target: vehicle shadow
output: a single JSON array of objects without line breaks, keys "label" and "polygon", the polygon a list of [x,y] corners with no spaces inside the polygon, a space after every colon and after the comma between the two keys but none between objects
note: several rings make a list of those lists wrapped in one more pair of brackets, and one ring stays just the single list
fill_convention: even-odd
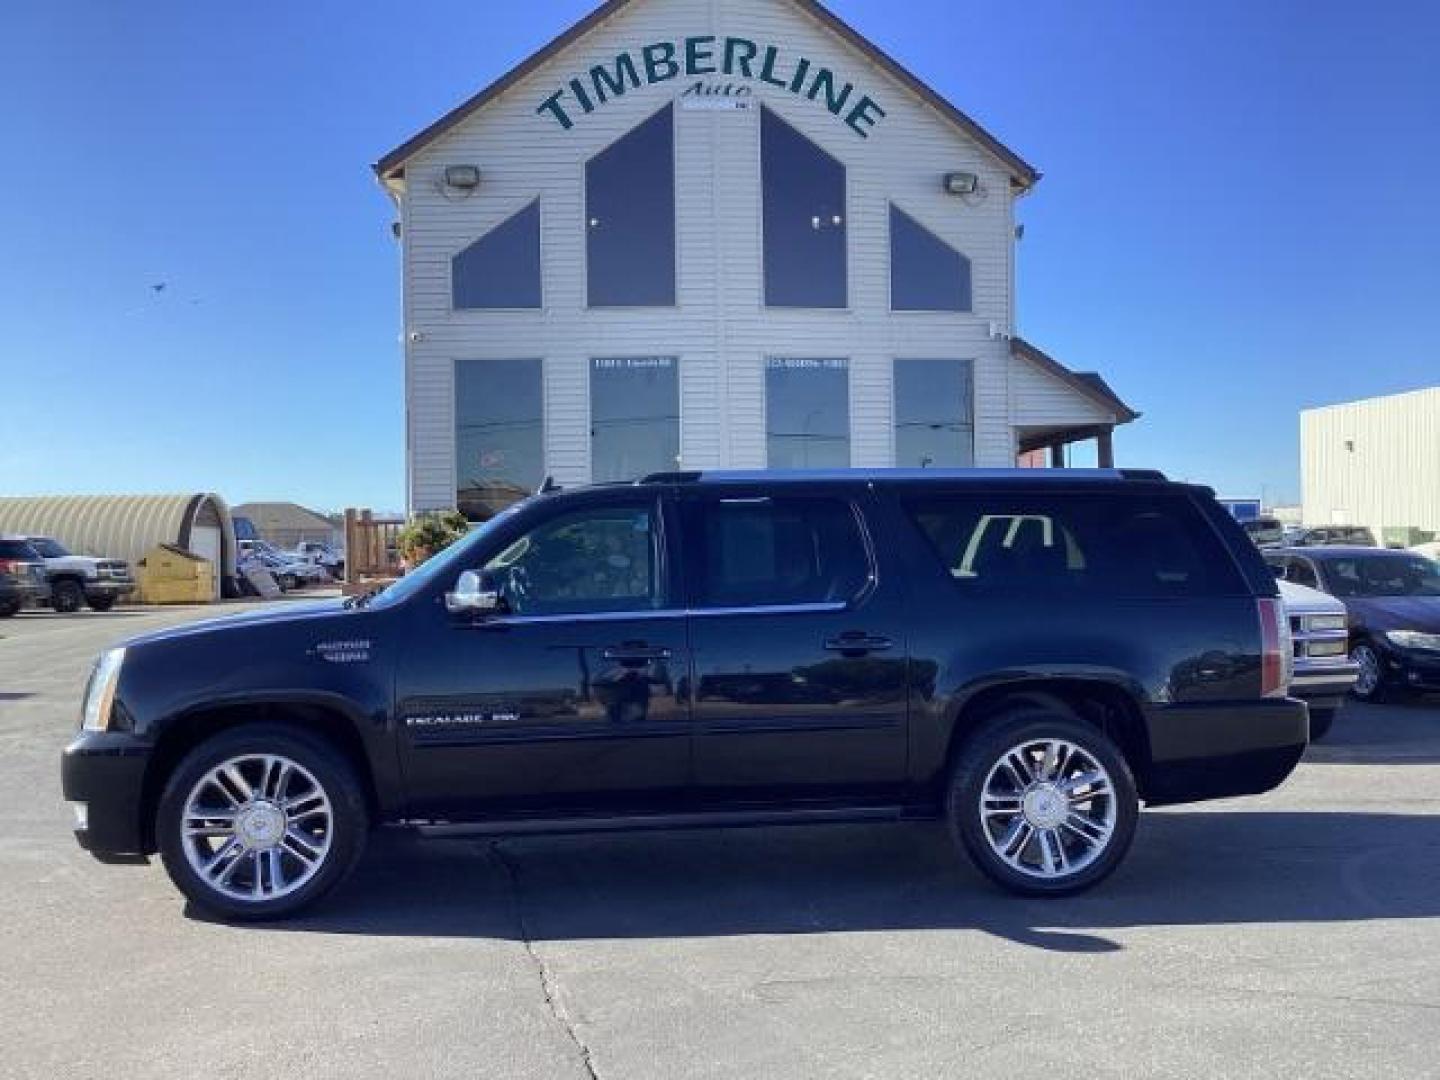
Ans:
[{"label": "vehicle shadow", "polygon": [[1348,703],[1338,716],[1333,729],[1323,741],[1312,745],[1307,752],[1305,761],[1319,764],[1440,764],[1440,696],[1432,695],[1386,705]]},{"label": "vehicle shadow", "polygon": [[993,889],[958,858],[942,828],[929,826],[808,827],[499,841],[495,843],[425,841],[402,834],[382,834],[348,886],[313,914],[272,927],[281,932],[550,940],[625,939],[952,929],[981,931],[1036,948],[1072,952],[1116,951],[1123,946],[1104,931],[1143,926],[1345,921],[1440,916],[1440,816],[1394,814],[1203,811],[1160,811],[1143,816],[1135,848],[1117,876],[1090,893],[1062,900],[1020,900]]}]

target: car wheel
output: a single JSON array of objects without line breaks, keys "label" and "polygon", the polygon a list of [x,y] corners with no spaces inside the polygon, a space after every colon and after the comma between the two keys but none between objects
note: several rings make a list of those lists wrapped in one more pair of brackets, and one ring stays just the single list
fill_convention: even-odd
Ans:
[{"label": "car wheel", "polygon": [[22,604],[20,600],[15,599],[0,600],[0,618],[5,618],[12,617],[19,613],[22,609]]},{"label": "car wheel", "polygon": [[116,599],[113,595],[101,594],[86,597],[88,605],[93,611],[100,612],[106,612],[111,610],[116,604]]},{"label": "car wheel", "polygon": [[77,582],[69,580],[62,580],[53,583],[51,593],[51,607],[58,613],[69,614],[79,612],[84,602],[83,590]]},{"label": "car wheel", "polygon": [[1383,701],[1386,693],[1381,659],[1376,649],[1367,642],[1356,643],[1351,652],[1351,658],[1360,670],[1352,692],[1360,701],[1375,703]]},{"label": "car wheel", "polygon": [[1314,743],[1323,739],[1331,732],[1338,710],[1333,708],[1317,709],[1311,708],[1310,713],[1310,741]]},{"label": "car wheel", "polygon": [[1081,892],[1107,877],[1121,863],[1132,842],[1138,818],[1139,801],[1132,773],[1122,754],[1110,739],[1057,704],[1028,706],[1009,712],[982,730],[959,757],[948,795],[948,816],[952,834],[984,875],[1008,890],[1027,896],[1060,896]]},{"label": "car wheel", "polygon": [[316,902],[349,875],[363,850],[368,827],[366,801],[353,771],[328,744],[307,734],[279,726],[255,725],[232,729],[202,744],[184,759],[168,780],[158,806],[156,829],[161,858],[174,884],[195,905],[230,921],[271,920],[290,915]]}]

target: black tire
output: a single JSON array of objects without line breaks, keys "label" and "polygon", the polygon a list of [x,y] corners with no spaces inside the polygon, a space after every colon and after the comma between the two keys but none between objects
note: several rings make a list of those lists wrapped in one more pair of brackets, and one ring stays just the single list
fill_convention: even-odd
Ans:
[{"label": "black tire", "polygon": [[8,618],[17,615],[22,609],[22,602],[16,598],[7,598],[0,601],[0,618]]},{"label": "black tire", "polygon": [[1327,708],[1317,709],[1311,708],[1310,713],[1310,741],[1314,743],[1322,740],[1330,733],[1339,710],[1335,708]]},{"label": "black tire", "polygon": [[[228,921],[245,922],[271,920],[291,916],[321,899],[348,877],[363,852],[369,827],[365,797],[353,769],[329,743],[304,731],[273,724],[253,724],[225,731],[200,745],[182,760],[168,779],[157,808],[156,840],[164,866],[175,885],[198,908]],[[203,878],[191,860],[182,832],[189,796],[211,771],[224,763],[261,756],[285,757],[313,780],[330,804],[329,840],[311,876],[292,891],[262,899],[241,899],[215,887]],[[234,874],[266,875],[255,848],[240,845],[238,828]],[[217,837],[213,842],[222,848],[230,841]],[[287,817],[282,827],[288,837],[291,823]],[[197,860],[212,852],[201,851]]]},{"label": "black tire", "polygon": [[[948,791],[947,814],[953,838],[982,873],[1004,888],[1019,895],[1045,897],[1072,895],[1094,886],[1114,871],[1130,849],[1138,820],[1139,800],[1131,769],[1116,745],[1102,732],[1079,719],[1060,702],[1037,701],[1012,707],[995,717],[973,736],[957,761]],[[1053,781],[1038,782],[1023,789],[1003,762],[1014,751],[1024,751],[1029,764],[1038,768],[1040,761],[1030,757],[1046,740],[1070,745],[1069,761],[1095,763],[1108,776],[1108,793],[1087,798],[1084,793],[1101,789],[1082,785],[1075,789],[1080,798],[1068,798]],[[981,804],[993,772],[995,782],[1014,788],[1014,794],[998,797],[1029,808],[1032,797],[1047,822],[1058,814],[1065,820],[1052,827],[1036,829],[1028,808],[1005,817],[1000,810],[987,817]],[[1072,871],[1046,874],[1040,865],[1028,872],[1009,863],[994,847],[1012,834],[1020,841],[1013,857],[1022,864],[1043,858],[1050,864],[1055,851],[1062,869],[1069,860],[1077,864]],[[1108,824],[1103,843],[1086,841],[1071,823],[1078,815]],[[1077,773],[1065,768],[1055,777],[1095,775],[1090,768]]]},{"label": "black tire", "polygon": [[116,596],[109,594],[96,594],[87,596],[86,601],[91,610],[98,612],[108,612],[116,605]]},{"label": "black tire", "polygon": [[[1359,641],[1351,649],[1351,659],[1361,666],[1362,674],[1351,692],[1356,699],[1371,704],[1381,704],[1391,700],[1394,695],[1393,691],[1385,680],[1383,659],[1378,649],[1368,641]],[[1365,672],[1367,665],[1373,665],[1374,669],[1373,683],[1368,679]]]},{"label": "black tire", "polygon": [[50,604],[54,611],[63,614],[72,614],[80,611],[84,603],[84,595],[82,587],[78,582],[67,579],[52,582]]}]

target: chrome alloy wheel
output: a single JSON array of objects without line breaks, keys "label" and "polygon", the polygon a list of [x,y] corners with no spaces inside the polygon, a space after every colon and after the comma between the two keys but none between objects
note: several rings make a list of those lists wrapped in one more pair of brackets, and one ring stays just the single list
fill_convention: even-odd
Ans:
[{"label": "chrome alloy wheel", "polygon": [[312,880],[324,864],[334,835],[334,814],[328,795],[312,773],[291,759],[275,755],[248,754],[230,759],[209,770],[189,791],[181,824],[181,841],[188,864],[204,884],[228,898],[244,902],[270,901],[292,893]]},{"label": "chrome alloy wheel", "polygon": [[1359,669],[1354,689],[1355,696],[1366,699],[1374,695],[1380,686],[1382,675],[1379,656],[1369,644],[1359,644],[1353,649],[1351,657]]},{"label": "chrome alloy wheel", "polygon": [[979,811],[985,836],[995,854],[1013,869],[1033,878],[1052,880],[1073,876],[1094,863],[1106,850],[1116,830],[1118,806],[1114,782],[1102,764],[1084,748],[1062,739],[1044,739],[1016,745],[1003,754],[987,775],[981,791]]}]

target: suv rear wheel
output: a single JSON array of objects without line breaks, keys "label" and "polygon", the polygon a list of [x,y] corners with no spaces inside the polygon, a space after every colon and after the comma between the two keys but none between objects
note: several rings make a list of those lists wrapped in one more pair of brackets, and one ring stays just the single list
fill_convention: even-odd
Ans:
[{"label": "suv rear wheel", "polygon": [[952,834],[981,871],[998,884],[1014,892],[1032,896],[1069,895],[1091,887],[1109,875],[1123,859],[1132,843],[1140,805],[1133,776],[1122,754],[1110,739],[1057,704],[1028,705],[1009,711],[980,733],[964,751],[954,772],[948,798],[948,813]]},{"label": "suv rear wheel", "polygon": [[363,850],[367,828],[366,800],[351,768],[326,743],[302,732],[271,725],[253,725],[230,730],[200,745],[181,762],[167,782],[157,810],[157,838],[162,860],[175,885],[195,904],[224,918],[240,921],[271,919],[292,914],[320,899],[349,874]]}]

